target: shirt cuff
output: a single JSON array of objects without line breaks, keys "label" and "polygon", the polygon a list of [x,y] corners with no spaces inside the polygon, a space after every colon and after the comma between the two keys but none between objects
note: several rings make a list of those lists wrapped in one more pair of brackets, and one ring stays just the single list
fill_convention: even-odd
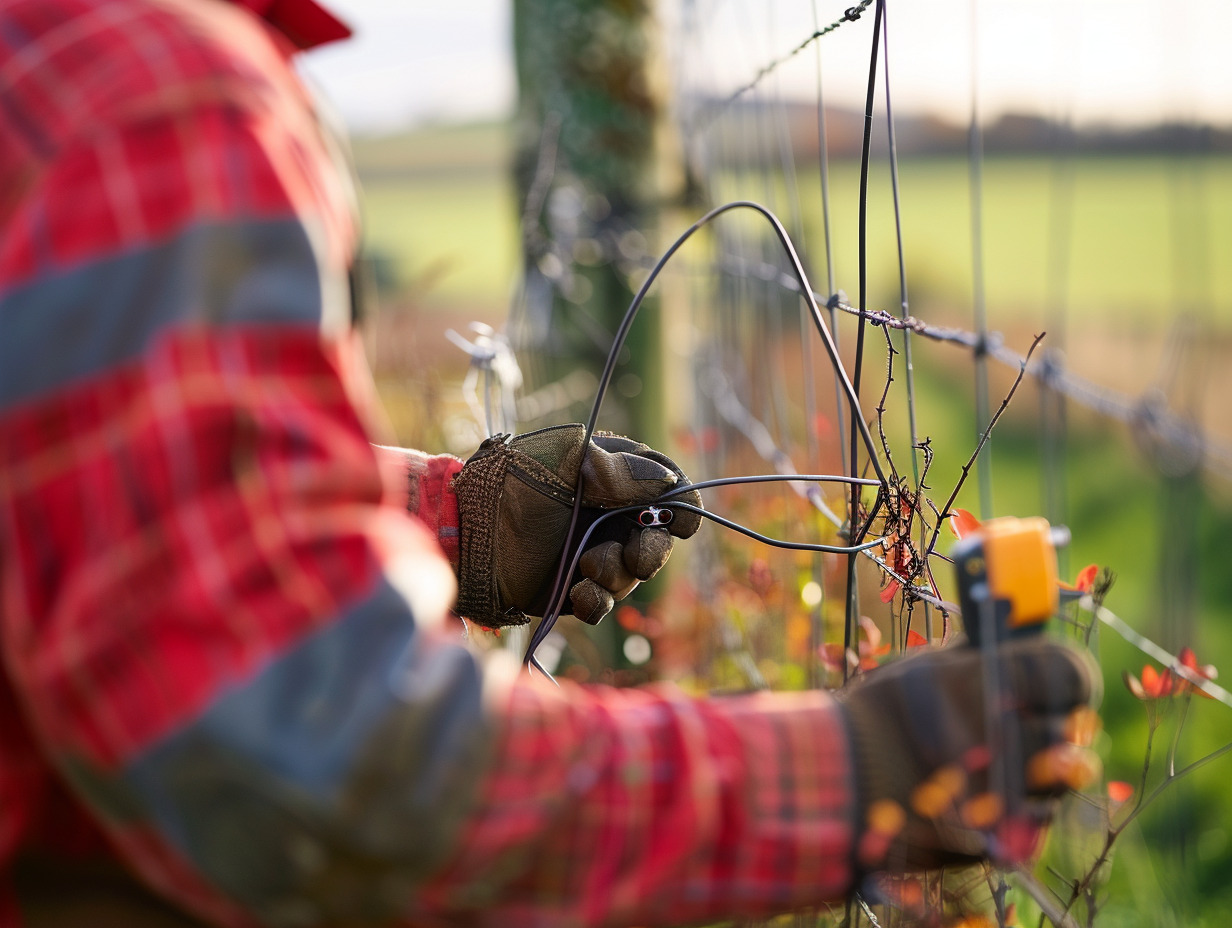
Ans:
[{"label": "shirt cuff", "polygon": [[456,572],[458,564],[458,532],[459,518],[457,500],[451,485],[452,479],[462,468],[464,461],[447,454],[431,455],[409,449],[375,446],[388,491],[396,503],[423,522],[436,539]]}]

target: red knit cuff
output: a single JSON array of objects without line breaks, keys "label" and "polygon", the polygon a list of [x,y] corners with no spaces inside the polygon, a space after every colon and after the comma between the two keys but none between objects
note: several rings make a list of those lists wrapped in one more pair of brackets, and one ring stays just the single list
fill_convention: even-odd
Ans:
[{"label": "red knit cuff", "polygon": [[451,487],[452,478],[462,469],[463,461],[449,455],[425,456],[411,466],[408,475],[408,510],[419,517],[438,540],[445,554],[456,570],[458,562],[458,535],[459,517],[457,499]]}]

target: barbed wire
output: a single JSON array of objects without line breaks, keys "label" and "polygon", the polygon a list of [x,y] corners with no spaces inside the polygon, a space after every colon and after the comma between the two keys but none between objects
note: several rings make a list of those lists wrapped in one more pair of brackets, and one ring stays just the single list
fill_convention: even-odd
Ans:
[{"label": "barbed wire", "polygon": [[704,130],[745,94],[754,89],[767,77],[814,44],[818,40],[842,27],[846,23],[857,21],[875,0],[862,0],[845,10],[842,16],[825,26],[817,29],[786,53],[762,66],[749,81],[722,99],[702,109],[701,114],[693,126],[694,131]]},{"label": "barbed wire", "polygon": [[[1200,466],[1224,480],[1232,482],[1232,444],[1209,435],[1195,423],[1167,410],[1165,398],[1155,389],[1134,397],[1067,371],[1055,353],[1045,353],[1040,360],[1027,361],[1025,356],[1006,346],[1002,334],[993,331],[984,337],[963,328],[933,325],[913,315],[901,317],[884,310],[861,310],[848,302],[845,293],[841,290],[828,296],[814,292],[813,298],[828,308],[863,319],[875,326],[910,332],[936,342],[964,347],[975,355],[982,354],[1015,371],[1025,365],[1026,375],[1095,413],[1138,429],[1138,437],[1160,451],[1168,451],[1172,470],[1195,469]],[[727,255],[718,262],[718,270],[772,283],[787,291],[799,293],[799,283],[775,264]]]}]

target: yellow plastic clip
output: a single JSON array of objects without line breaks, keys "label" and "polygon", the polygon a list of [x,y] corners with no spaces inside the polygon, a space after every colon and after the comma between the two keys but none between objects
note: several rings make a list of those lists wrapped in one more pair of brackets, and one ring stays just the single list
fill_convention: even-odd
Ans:
[{"label": "yellow plastic clip", "polygon": [[1008,628],[1013,629],[1044,622],[1057,610],[1059,597],[1057,561],[1053,530],[1046,519],[1038,517],[1025,518],[1003,517],[988,521],[981,528],[989,589],[993,600],[1006,600],[1010,605],[1007,621]]}]

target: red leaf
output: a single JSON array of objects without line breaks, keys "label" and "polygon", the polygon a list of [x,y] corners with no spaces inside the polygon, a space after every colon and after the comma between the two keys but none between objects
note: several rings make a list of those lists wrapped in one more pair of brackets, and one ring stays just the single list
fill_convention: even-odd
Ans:
[{"label": "red leaf", "polygon": [[1141,677],[1141,686],[1148,699],[1156,699],[1165,697],[1171,694],[1173,690],[1173,676],[1170,670],[1165,669],[1161,672],[1155,670],[1153,665],[1145,665]]},{"label": "red leaf", "polygon": [[927,638],[914,630],[909,630],[907,634],[906,643],[906,648],[922,647],[926,647],[929,643]]},{"label": "red leaf", "polygon": [[988,769],[992,761],[992,752],[986,745],[975,745],[966,751],[962,758],[963,767],[969,774],[973,774]]},{"label": "red leaf", "polygon": [[842,644],[835,642],[828,642],[821,645],[818,651],[818,655],[824,665],[834,671],[839,672],[843,671],[844,661],[844,650]]},{"label": "red leaf", "polygon": [[900,588],[900,582],[894,579],[890,579],[886,586],[881,592],[879,598],[882,603],[890,603],[893,598],[898,592]]},{"label": "red leaf", "polygon": [[749,584],[759,596],[766,597],[775,584],[775,578],[768,562],[760,558],[753,558],[750,563],[748,571]]},{"label": "red leaf", "polygon": [[959,508],[953,508],[949,519],[950,527],[955,536],[960,539],[982,527],[980,521],[969,511]]},{"label": "red leaf", "polygon": [[1041,826],[1023,816],[1010,816],[1003,820],[995,830],[994,858],[1001,863],[1019,863],[1029,860],[1035,853],[1039,845],[1043,830]]},{"label": "red leaf", "polygon": [[1109,781],[1107,785],[1107,792],[1110,800],[1114,803],[1120,804],[1126,802],[1133,796],[1134,788],[1131,784],[1124,781]]},{"label": "red leaf", "polygon": [[631,605],[623,605],[616,612],[615,618],[618,624],[627,631],[637,631],[641,629],[643,623],[644,617],[640,611],[635,607]]},{"label": "red leaf", "polygon": [[[1196,656],[1191,648],[1185,647],[1178,653],[1179,664],[1194,675],[1206,679],[1214,679],[1217,675],[1216,668],[1212,665],[1199,666]],[[1213,698],[1210,694],[1195,686],[1188,680],[1177,674],[1176,691],[1178,695],[1194,689],[1204,698]]]},{"label": "red leaf", "polygon": [[684,428],[679,428],[673,431],[673,438],[676,445],[687,454],[691,454],[695,452],[698,446],[698,442],[694,432],[690,429]]},{"label": "red leaf", "polygon": [[1074,586],[1078,591],[1085,592],[1089,592],[1093,589],[1094,583],[1099,571],[1098,565],[1094,564],[1089,564],[1080,571],[1075,580]]}]

